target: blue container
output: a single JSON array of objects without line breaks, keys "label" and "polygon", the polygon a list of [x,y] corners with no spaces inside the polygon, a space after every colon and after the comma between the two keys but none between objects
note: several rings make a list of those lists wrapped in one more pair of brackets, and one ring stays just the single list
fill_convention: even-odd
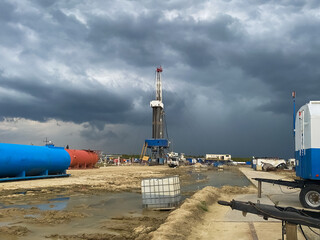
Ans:
[{"label": "blue container", "polygon": [[319,180],[320,178],[320,160],[319,162],[320,156],[320,149],[307,149],[303,151],[296,151],[295,154],[295,159],[297,160],[296,171],[296,175],[302,178],[306,179]]},{"label": "blue container", "polygon": [[222,162],[218,161],[214,161],[213,164],[214,167],[219,167],[220,165],[224,165]]},{"label": "blue container", "polygon": [[162,147],[166,148],[169,147],[169,143],[167,139],[147,139],[146,138],[145,143],[147,143],[148,148],[155,147]]},{"label": "blue container", "polygon": [[164,164],[164,158],[159,158],[159,164],[162,165]]},{"label": "blue container", "polygon": [[[0,178],[14,178],[21,179],[36,178],[33,176],[49,177],[52,175],[66,175],[66,170],[70,165],[71,160],[68,152],[61,147],[54,147],[53,145],[45,146],[36,146],[26,145],[12,144],[0,143]],[[4,179],[0,179],[1,182]]]}]

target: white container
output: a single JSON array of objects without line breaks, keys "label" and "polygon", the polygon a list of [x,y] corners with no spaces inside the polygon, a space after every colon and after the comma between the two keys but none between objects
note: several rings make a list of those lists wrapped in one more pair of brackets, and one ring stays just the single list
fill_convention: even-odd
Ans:
[{"label": "white container", "polygon": [[231,160],[231,155],[229,154],[206,154],[206,160]]},{"label": "white container", "polygon": [[309,103],[301,107],[298,112],[296,116],[295,137],[295,151],[310,149],[320,149],[320,101],[310,101]]},{"label": "white container", "polygon": [[301,107],[297,113],[296,117],[295,128],[295,148],[296,170],[296,175],[304,179],[320,180],[320,101],[310,101],[310,102]]},{"label": "white container", "polygon": [[144,207],[149,208],[169,208],[177,206],[179,204],[181,196],[180,193],[180,182],[178,176],[172,176],[174,177],[158,178],[144,179],[141,183],[142,198]]}]

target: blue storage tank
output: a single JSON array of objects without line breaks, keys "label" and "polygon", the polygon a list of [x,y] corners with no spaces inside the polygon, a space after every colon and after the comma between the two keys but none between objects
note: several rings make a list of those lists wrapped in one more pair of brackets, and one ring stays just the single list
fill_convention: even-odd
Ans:
[{"label": "blue storage tank", "polygon": [[38,146],[24,145],[14,144],[0,143],[0,181],[16,180],[38,178],[52,177],[63,176],[68,176],[66,173],[71,161],[70,156],[62,147],[56,147],[52,145],[44,146]]}]

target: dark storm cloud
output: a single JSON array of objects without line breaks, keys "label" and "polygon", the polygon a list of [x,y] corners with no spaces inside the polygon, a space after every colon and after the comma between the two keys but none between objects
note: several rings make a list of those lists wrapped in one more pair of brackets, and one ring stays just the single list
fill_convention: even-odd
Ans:
[{"label": "dark storm cloud", "polygon": [[13,14],[14,8],[15,10],[14,6],[9,3],[5,2],[1,1],[3,2],[0,2],[0,20],[6,22],[4,21],[8,21],[12,20]]},{"label": "dark storm cloud", "polygon": [[[121,123],[126,122],[128,118],[131,114],[133,109],[132,100],[126,96],[122,96],[111,91],[100,85],[93,85],[91,89],[82,89],[75,86],[71,86],[59,85],[52,83],[47,84],[40,81],[23,81],[20,79],[10,79],[0,76],[1,86],[9,90],[15,90],[18,94],[13,96],[4,96],[0,97],[1,117],[18,117],[31,119],[39,121],[45,121],[51,118],[78,123],[89,122],[101,129],[105,123]],[[133,116],[129,121],[140,123],[141,119]],[[20,98],[19,94],[23,96],[31,96],[30,100],[26,101]]]},{"label": "dark storm cloud", "polygon": [[46,8],[50,7],[50,6],[54,5],[55,1],[51,0],[36,0],[33,2],[35,2],[40,6]]},{"label": "dark storm cloud", "polygon": [[[42,121],[50,119],[92,124],[80,134],[88,139],[124,138],[111,129],[105,129],[105,123],[124,123],[134,127],[147,126],[151,121],[151,110],[148,104],[154,95],[152,70],[159,65],[164,65],[164,87],[164,100],[169,129],[187,146],[200,153],[215,145],[228,152],[223,146],[230,146],[235,152],[242,153],[246,146],[238,146],[237,139],[253,144],[252,139],[267,134],[275,143],[277,139],[288,139],[287,132],[277,137],[268,134],[275,129],[284,129],[292,112],[290,92],[296,89],[298,106],[312,99],[319,99],[320,71],[317,65],[320,59],[319,20],[318,14],[319,1],[214,1],[164,1],[157,3],[150,1],[93,1],[89,3],[74,1],[0,1],[0,52],[2,56],[0,63],[0,90],[4,93],[0,97],[1,117],[18,117]],[[199,136],[195,141],[204,141],[200,146],[194,147],[193,136]],[[286,151],[281,144],[277,146],[270,144],[282,153]],[[109,75],[104,78],[104,72],[99,70],[106,70]],[[105,85],[98,80],[110,83]],[[190,134],[189,139],[183,134]],[[254,146],[262,151],[262,147]]]},{"label": "dark storm cloud", "polygon": [[161,45],[157,39],[155,33],[157,32],[153,28],[157,25],[154,18],[151,16],[142,17],[136,20],[133,16],[120,15],[119,18],[115,19],[98,18],[88,24],[91,26],[88,35],[88,40],[91,44],[92,48],[99,54],[107,55],[110,58],[119,58],[130,64],[142,66],[148,65],[149,66],[154,66],[156,59],[160,58],[156,56],[158,51],[154,50],[157,45],[161,50]]},{"label": "dark storm cloud", "polygon": [[[31,80],[22,77],[18,78],[6,77],[2,74],[0,78],[1,87],[10,90],[16,91],[16,97],[11,97],[3,96],[1,100],[2,109],[1,115],[5,117],[21,117],[41,121],[45,121],[52,118],[79,123],[88,121],[98,126],[98,122],[104,121],[104,123],[125,122],[129,119],[132,123],[141,124],[145,122],[143,117],[140,115],[128,117],[133,109],[132,103],[134,95],[130,96],[121,95],[98,84],[86,83],[91,87],[88,89],[82,89],[75,84],[71,85],[68,83],[68,79],[61,79],[60,75],[52,76],[54,79],[42,79],[38,77]],[[34,48],[28,44],[22,45],[26,37],[23,31],[11,26],[3,30],[8,39],[2,38],[2,44],[11,47],[11,45],[23,47],[19,55],[20,60],[26,62],[50,60],[58,59],[60,63],[64,63],[71,67],[75,73],[84,74],[85,68],[80,67],[87,63],[82,61],[84,56],[80,53],[83,38],[85,32],[84,26],[77,21],[73,16],[68,17],[58,9],[47,9],[48,13],[51,17],[49,21],[38,21],[38,17],[43,20],[43,15],[39,14],[36,16],[25,13],[18,14],[14,12],[14,7],[9,4],[4,4],[3,8],[8,14],[2,18],[7,21],[6,27],[12,23],[24,25],[32,30],[41,37],[38,45]],[[30,96],[27,101],[20,101],[19,94]],[[135,93],[142,97],[146,94],[138,90]],[[4,72],[9,72],[5,68]],[[16,14],[15,18],[11,17]]]},{"label": "dark storm cloud", "polygon": [[110,130],[104,131],[102,130],[105,130],[100,128],[94,127],[97,125],[91,125],[87,124],[84,129],[79,134],[87,139],[97,141],[103,141],[106,139],[115,139],[119,137],[117,134]]},{"label": "dark storm cloud", "polygon": [[[41,5],[45,14],[37,13],[15,13],[13,7],[7,4],[14,18],[7,18],[10,22],[23,25],[30,29],[40,36],[40,41],[35,47],[26,44],[19,55],[20,59],[27,62],[39,59],[46,60],[56,59],[72,68],[73,72],[85,75],[83,67],[87,62],[80,58],[86,56],[81,53],[82,46],[92,48],[100,58],[101,63],[115,59],[121,59],[130,65],[145,66],[154,66],[160,62],[175,65],[177,60],[168,58],[164,50],[169,49],[176,54],[179,60],[186,63],[195,68],[210,65],[215,59],[213,41],[222,42],[227,42],[235,38],[233,32],[227,27],[236,21],[230,17],[223,15],[211,23],[198,23],[191,18],[184,20],[180,18],[173,22],[166,21],[160,22],[161,15],[160,11],[155,11],[135,17],[124,12],[119,13],[116,18],[91,16],[86,27],[72,15],[68,16],[54,5],[50,4]],[[56,118],[67,121],[72,121],[78,123],[89,121],[123,122],[130,111],[132,99],[117,96],[107,89],[101,89],[99,85],[92,86],[92,93],[73,86],[67,87],[59,80],[58,85],[52,83],[44,84],[44,79],[36,79],[32,81],[20,79],[11,79],[2,77],[2,86],[31,96],[35,98],[32,102],[19,103],[10,99],[10,103],[4,109],[3,116],[22,117],[43,121],[49,118]],[[12,39],[16,37],[15,44],[21,47],[26,37],[21,29],[16,33],[6,34]],[[183,100],[172,100],[168,99],[168,110],[177,108],[179,101],[179,110],[184,108]],[[145,118],[140,116],[130,118],[131,123],[143,123]],[[133,96],[145,94],[137,89]],[[46,13],[50,16],[49,20],[44,17]]]},{"label": "dark storm cloud", "polygon": [[[131,15],[124,15],[120,14],[115,18],[104,17],[94,18],[89,22],[90,30],[88,37],[89,41],[98,54],[108,54],[109,57],[119,58],[132,65],[136,65],[141,67],[152,66],[160,62],[164,62],[172,66],[176,65],[177,61],[185,63],[195,68],[209,65],[216,59],[215,52],[221,43],[226,43],[241,39],[241,33],[236,27],[242,28],[237,20],[229,16],[225,15],[218,16],[215,20],[208,22],[198,22],[191,18],[185,19],[181,16],[173,21],[161,21],[162,14],[158,11],[140,15],[138,18]],[[166,49],[176,54],[176,57],[172,59],[166,52]]]},{"label": "dark storm cloud", "polygon": [[[247,75],[258,79],[271,88],[273,97],[270,103],[265,106],[265,110],[277,113],[283,112],[288,113],[289,108],[284,106],[283,102],[287,101],[291,91],[296,90],[300,98],[304,101],[315,98],[319,98],[318,90],[320,87],[320,71],[318,68],[318,63],[320,59],[320,52],[315,49],[319,48],[320,41],[315,36],[320,34],[320,30],[314,26],[320,24],[319,19],[314,23],[310,23],[306,22],[303,28],[299,22],[295,28],[294,26],[290,34],[290,38],[291,42],[286,43],[285,40],[279,40],[273,44],[271,48],[262,44],[257,42],[256,46],[243,46],[246,51],[239,53],[230,53],[229,57],[229,61],[243,70]],[[260,109],[264,110],[264,106]]]}]

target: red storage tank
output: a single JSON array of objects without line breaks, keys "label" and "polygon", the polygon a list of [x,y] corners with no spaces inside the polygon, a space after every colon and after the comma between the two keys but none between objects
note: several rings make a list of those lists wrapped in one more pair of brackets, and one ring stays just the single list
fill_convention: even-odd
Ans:
[{"label": "red storage tank", "polygon": [[93,151],[89,150],[80,150],[68,149],[64,149],[69,153],[71,160],[71,161],[69,169],[80,169],[93,168],[96,163],[97,163],[98,159],[99,159],[98,154]]}]

